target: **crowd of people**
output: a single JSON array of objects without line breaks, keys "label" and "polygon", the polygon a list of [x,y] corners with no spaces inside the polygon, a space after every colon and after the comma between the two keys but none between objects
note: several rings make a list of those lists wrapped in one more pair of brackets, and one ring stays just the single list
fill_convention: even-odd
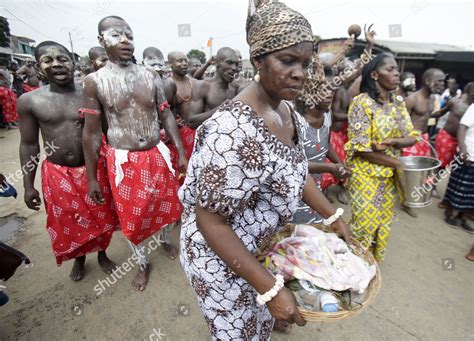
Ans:
[{"label": "crowd of people", "polygon": [[[110,275],[117,265],[105,254],[114,232],[121,230],[140,266],[131,286],[137,290],[145,290],[152,266],[143,251],[145,240],[158,232],[170,259],[179,258],[214,339],[268,339],[273,329],[287,330],[289,323],[305,324],[290,290],[279,286],[274,277],[253,256],[261,244],[289,222],[325,224],[350,244],[352,235],[371,251],[378,262],[384,259],[400,188],[401,156],[431,156],[433,143],[444,168],[451,172],[447,190],[440,207],[445,209],[446,223],[474,233],[468,222],[474,210],[474,83],[466,84],[462,93],[456,81],[433,67],[424,72],[419,88],[412,72],[400,73],[395,57],[389,53],[372,54],[375,34],[371,26],[364,28],[367,45],[361,57],[353,61],[346,57],[356,38],[351,35],[338,55],[317,53],[310,24],[304,16],[280,2],[258,1],[250,7],[246,27],[251,61],[256,71],[252,81],[243,76],[241,52],[226,46],[204,64],[178,51],[169,52],[167,59],[156,45],[144,49],[141,64],[135,58],[133,30],[123,18],[108,15],[98,23],[99,46],[89,49],[90,64],[77,69],[68,49],[55,41],[44,41],[35,48],[36,64],[2,63],[0,73],[0,100],[5,128],[21,130],[20,151],[26,206],[39,211],[42,201],[34,182],[41,149],[39,139],[58,148],[41,164],[42,194],[47,217],[46,225],[57,264],[74,259],[70,276],[75,282],[84,278],[86,254],[97,252],[98,263],[104,272]],[[342,218],[343,210],[335,208],[327,195],[328,187],[337,187],[337,200],[351,207],[350,229]],[[169,240],[170,230],[181,227],[180,250]],[[401,208],[416,219],[416,212],[401,202]],[[257,295],[265,298],[265,305],[257,304]],[[466,257],[474,262],[474,248]],[[458,153],[459,165],[452,166]],[[8,185],[7,176],[1,182]]]}]

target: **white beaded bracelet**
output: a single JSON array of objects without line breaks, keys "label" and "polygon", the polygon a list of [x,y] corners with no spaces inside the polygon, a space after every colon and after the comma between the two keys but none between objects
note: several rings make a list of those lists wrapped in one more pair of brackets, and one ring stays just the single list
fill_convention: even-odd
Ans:
[{"label": "white beaded bracelet", "polygon": [[328,226],[329,226],[333,223],[343,215],[344,211],[342,208],[337,208],[336,212],[333,215],[328,218],[323,220],[323,225]]},{"label": "white beaded bracelet", "polygon": [[262,295],[258,294],[257,297],[257,303],[260,305],[264,305],[276,296],[281,289],[283,288],[284,284],[284,280],[283,276],[279,274],[275,276],[276,280],[274,285],[270,290],[263,294]]}]

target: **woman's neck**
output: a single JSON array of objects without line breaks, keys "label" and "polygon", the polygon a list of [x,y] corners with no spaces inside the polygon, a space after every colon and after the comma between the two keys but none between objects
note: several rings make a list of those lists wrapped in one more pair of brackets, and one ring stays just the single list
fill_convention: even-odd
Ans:
[{"label": "woman's neck", "polygon": [[378,99],[380,103],[389,103],[391,100],[391,92],[379,86],[378,85],[379,90],[378,88],[379,95],[378,93]]},{"label": "woman's neck", "polygon": [[281,102],[281,99],[277,99],[273,98],[268,94],[260,83],[256,82],[255,83],[255,88],[258,100],[265,106],[270,106],[273,110],[277,110]]}]

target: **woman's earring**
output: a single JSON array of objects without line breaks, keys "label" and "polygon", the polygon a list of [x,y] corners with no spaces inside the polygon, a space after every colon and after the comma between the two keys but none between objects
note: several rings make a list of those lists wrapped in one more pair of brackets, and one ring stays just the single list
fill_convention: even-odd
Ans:
[{"label": "woman's earring", "polygon": [[254,77],[255,82],[259,82],[260,80],[260,73],[259,75],[260,68],[259,70],[258,68],[257,73]]}]

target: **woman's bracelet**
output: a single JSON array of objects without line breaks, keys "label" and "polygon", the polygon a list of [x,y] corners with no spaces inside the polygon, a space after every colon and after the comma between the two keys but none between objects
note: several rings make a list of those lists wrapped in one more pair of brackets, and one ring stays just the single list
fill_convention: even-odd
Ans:
[{"label": "woman's bracelet", "polygon": [[274,285],[270,290],[263,294],[262,295],[258,294],[257,297],[257,303],[261,305],[265,304],[274,298],[283,287],[284,285],[284,280],[283,276],[279,274],[275,276],[276,280]]},{"label": "woman's bracelet", "polygon": [[342,208],[337,208],[336,212],[333,215],[328,218],[323,220],[323,225],[328,226],[329,226],[333,223],[343,215],[344,211]]}]

